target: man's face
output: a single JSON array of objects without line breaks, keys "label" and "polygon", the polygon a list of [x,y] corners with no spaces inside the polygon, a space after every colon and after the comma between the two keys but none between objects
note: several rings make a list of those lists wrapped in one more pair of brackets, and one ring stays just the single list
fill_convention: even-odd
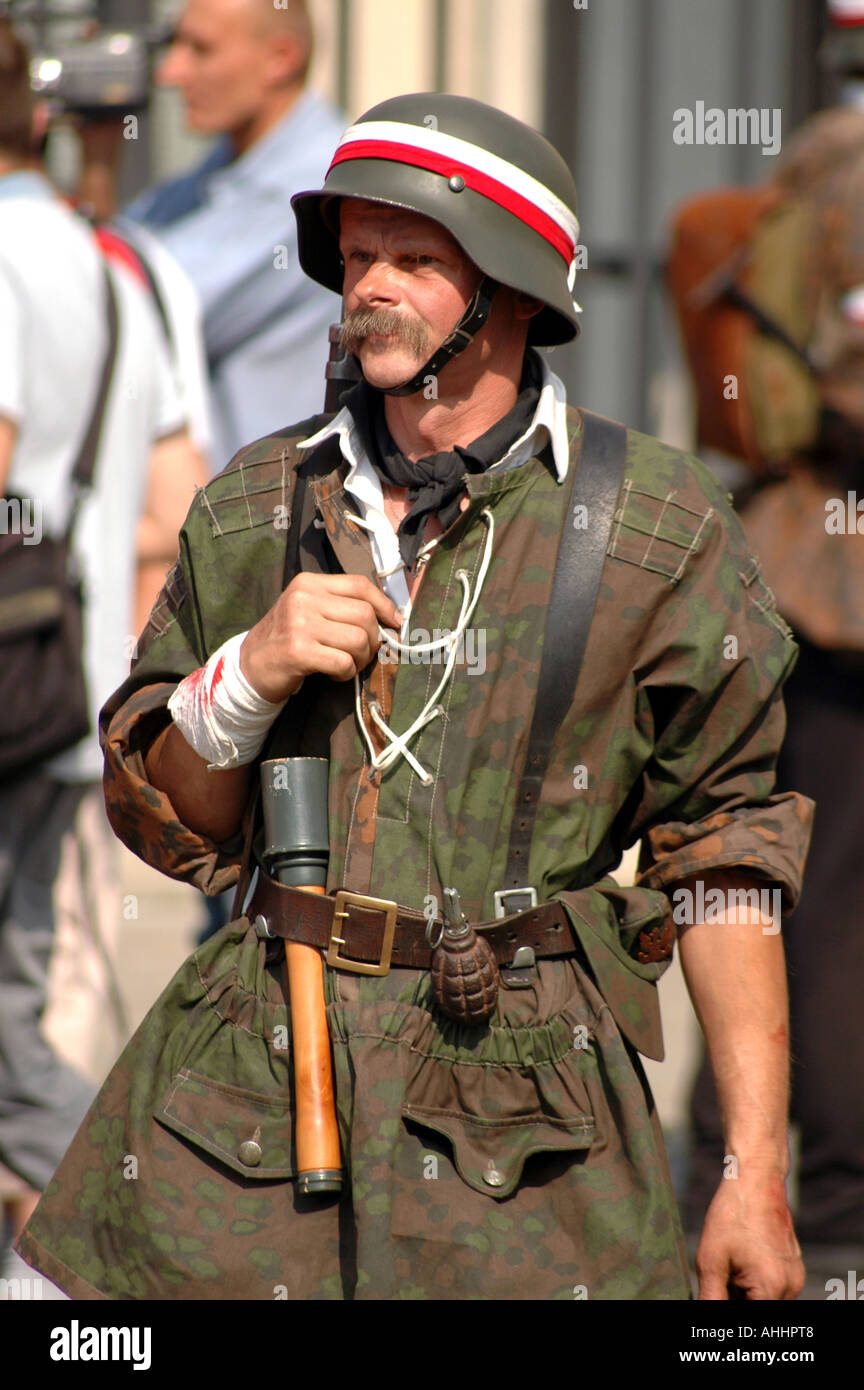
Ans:
[{"label": "man's face", "polygon": [[157,79],[161,85],[180,86],[185,100],[185,117],[188,128],[204,135],[234,131],[255,118],[273,89],[273,82],[285,62],[284,45],[277,55],[273,31],[259,21],[258,0],[189,0],[177,24],[174,40],[158,69]]},{"label": "man's face", "polygon": [[345,318],[342,341],[358,357],[366,380],[377,389],[386,389],[411,379],[459,322],[482,274],[444,227],[423,215],[358,199],[344,199],[340,206],[340,250],[345,264],[343,287]]}]

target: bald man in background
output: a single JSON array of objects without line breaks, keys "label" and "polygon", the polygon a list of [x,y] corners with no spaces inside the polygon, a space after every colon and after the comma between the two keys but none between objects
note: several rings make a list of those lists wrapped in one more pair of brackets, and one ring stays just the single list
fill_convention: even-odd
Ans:
[{"label": "bald man in background", "polygon": [[[293,192],[320,184],[346,120],[334,106],[306,87],[314,36],[304,0],[201,0],[188,0],[178,19],[173,41],[157,72],[157,82],[182,90],[187,128],[196,133],[218,137],[204,161],[183,176],[156,185],[125,210],[125,217],[150,228],[183,266],[201,296],[213,407],[215,468],[219,471],[242,445],[309,413],[309,402],[323,398],[328,325],[342,317],[338,297],[302,275],[296,255],[296,228],[289,201]],[[110,189],[106,194],[103,144],[87,142],[80,194],[110,215]]]}]

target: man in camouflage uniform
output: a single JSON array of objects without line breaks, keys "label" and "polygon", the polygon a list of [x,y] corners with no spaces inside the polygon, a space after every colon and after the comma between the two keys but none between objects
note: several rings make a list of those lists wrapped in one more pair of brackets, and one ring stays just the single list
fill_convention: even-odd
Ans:
[{"label": "man in camouflage uniform", "polygon": [[[341,1200],[302,1196],[297,1185],[284,996],[254,906],[187,961],[119,1060],[24,1235],[21,1252],[75,1296],[211,1298],[685,1299],[690,1286],[660,1129],[637,1051],[662,1057],[655,983],[670,961],[673,934],[668,893],[677,888],[775,887],[789,906],[798,897],[811,808],[801,797],[770,793],[784,722],[780,691],[796,651],[723,496],[696,460],[628,431],[625,470],[581,674],[546,769],[524,882],[560,914],[529,964],[502,974],[496,1011],[483,1027],[446,1019],[433,997],[428,960],[372,978],[328,967],[325,980],[346,1186]],[[385,101],[345,133],[322,191],[296,196],[303,268],[345,294],[345,330],[365,377],[336,418],[316,416],[247,447],[197,499],[181,536],[181,554],[142,638],[135,670],[104,712],[107,800],[117,833],[151,864],[214,893],[237,881],[242,820],[258,762],[215,714],[225,663],[236,653],[248,707],[273,725],[266,752],[329,757],[330,891],[348,890],[341,955],[352,958],[356,893],[384,898],[421,913],[455,885],[469,922],[492,922],[529,738],[558,543],[570,518],[564,479],[579,466],[585,423],[533,346],[567,342],[578,329],[571,291],[578,229],[571,175],[557,153],[530,128],[472,100],[428,94]],[[725,1299],[730,1279],[756,1298],[794,1297],[804,1278],[785,1202],[786,1010],[781,937],[761,919],[701,921],[699,910],[681,935],[682,956],[716,1064],[737,1180],[719,1182],[698,1257],[702,1297]],[[416,634],[463,628],[472,603],[471,630],[485,639],[485,663],[428,661]],[[235,750],[219,770],[180,708],[187,694]],[[626,846],[642,840],[639,884],[623,889],[609,875]],[[485,929],[487,940],[516,939],[530,915],[505,897],[506,920]],[[399,628],[408,655],[380,635]]]}]

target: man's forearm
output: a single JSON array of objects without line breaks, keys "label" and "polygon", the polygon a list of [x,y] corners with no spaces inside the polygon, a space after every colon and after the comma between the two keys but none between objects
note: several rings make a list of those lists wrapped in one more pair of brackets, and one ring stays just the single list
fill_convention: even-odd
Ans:
[{"label": "man's forearm", "polygon": [[172,723],[158,735],[147,754],[145,764],[149,780],[154,787],[166,793],[182,823],[190,829],[219,843],[223,843],[239,830],[244,809],[247,803],[253,767],[248,765],[225,771],[209,771],[206,762],[193,749],[176,726]]},{"label": "man's forearm", "polygon": [[[781,932],[765,929],[766,922],[756,909],[736,908],[738,922],[720,919],[689,925],[680,931],[681,962],[690,993],[701,1023],[717,1087],[723,1122],[727,1154],[736,1160],[736,1173],[744,1167],[785,1175],[787,1167],[787,1122],[789,1078],[788,1000]],[[759,887],[759,882],[740,874],[704,874],[705,889]]]},{"label": "man's forearm", "polygon": [[[769,1300],[795,1298],[804,1284],[804,1270],[786,1199],[788,1080],[788,1011],[786,977],[779,922],[763,919],[758,909],[738,906],[712,920],[697,920],[680,931],[681,960],[691,997],[701,1022],[715,1078],[723,1121],[725,1156],[715,1195],[709,1207],[695,1259],[701,1300],[728,1300],[731,1289],[750,1299]],[[752,889],[760,883],[741,872],[703,874],[703,897],[697,892],[698,877],[687,881],[695,902],[706,902],[710,890],[719,888],[728,906],[730,889]]]}]

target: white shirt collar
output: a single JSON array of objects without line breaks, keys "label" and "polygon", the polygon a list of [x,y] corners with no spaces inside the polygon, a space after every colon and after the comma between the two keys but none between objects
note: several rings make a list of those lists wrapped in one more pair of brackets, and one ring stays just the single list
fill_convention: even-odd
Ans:
[{"label": "white shirt collar", "polygon": [[[376,567],[384,590],[406,617],[402,639],[407,640],[408,624],[411,608],[407,584],[396,533],[385,513],[381,478],[366,454],[361,436],[348,407],[344,407],[321,430],[299,442],[298,448],[308,449],[316,447],[332,436],[338,435],[342,455],[351,465],[343,486],[359,504],[359,517],[369,535]],[[499,461],[489,467],[488,472],[504,472],[520,466],[539,453],[550,439],[558,482],[564,482],[569,462],[569,445],[566,414],[566,391],[562,382],[549,368],[541,355],[542,382],[538,404],[530,426]]]},{"label": "white shirt collar", "polygon": [[[538,353],[542,376],[539,400],[532,422],[527,429],[500,460],[489,467],[488,472],[502,472],[520,466],[540,452],[547,440],[551,440],[553,457],[558,481],[563,482],[566,476],[569,462],[569,448],[566,412],[566,390],[562,381],[549,367],[545,358]],[[361,460],[367,460],[362,440],[348,408],[344,406],[327,425],[311,436],[299,442],[298,447],[305,449],[314,448],[333,435],[339,435],[342,456],[352,465],[344,484],[347,490],[354,492],[353,483]]]}]

